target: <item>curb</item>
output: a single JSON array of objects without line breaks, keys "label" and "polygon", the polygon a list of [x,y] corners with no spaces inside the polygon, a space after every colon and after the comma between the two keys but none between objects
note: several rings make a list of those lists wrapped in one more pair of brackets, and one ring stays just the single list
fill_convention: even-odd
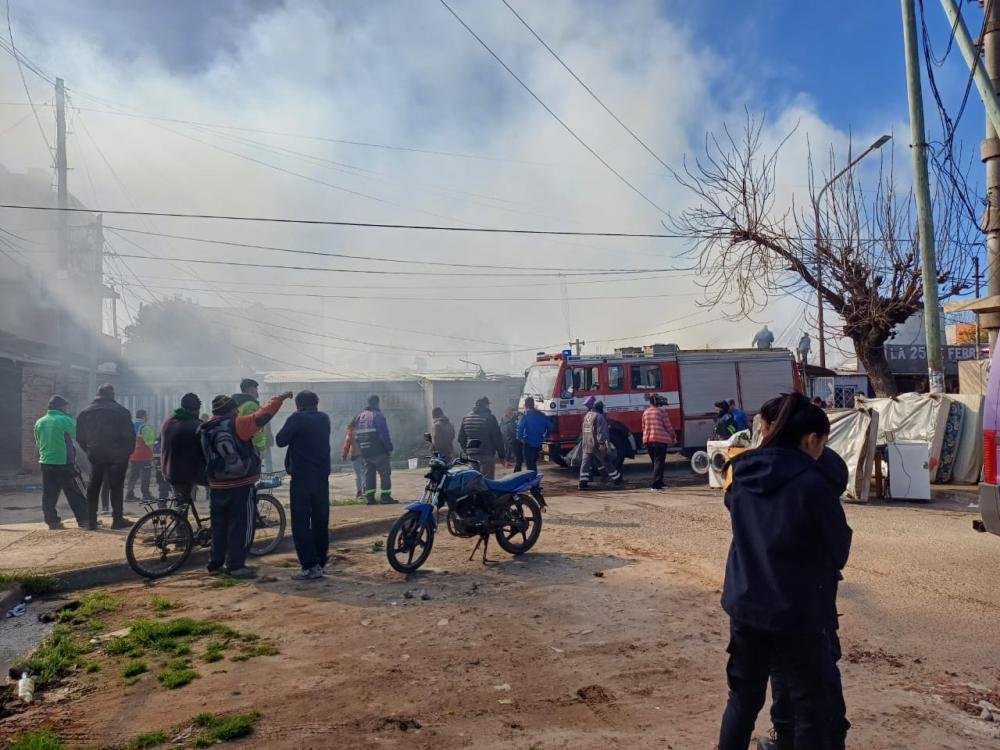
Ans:
[{"label": "curb", "polygon": [[[59,592],[120,583],[127,581],[146,581],[134,572],[126,562],[110,563],[72,570],[51,573],[59,582]],[[330,529],[330,543],[377,534],[386,533],[398,517],[391,517],[348,524]],[[192,552],[181,571],[205,565],[208,561],[209,553],[208,549],[199,549]],[[272,554],[287,552],[294,549],[294,544],[289,530],[282,542]]]},{"label": "curb", "polygon": [[19,585],[15,584],[10,588],[0,590],[0,618],[4,617],[8,609],[22,601],[24,596],[23,591]]}]

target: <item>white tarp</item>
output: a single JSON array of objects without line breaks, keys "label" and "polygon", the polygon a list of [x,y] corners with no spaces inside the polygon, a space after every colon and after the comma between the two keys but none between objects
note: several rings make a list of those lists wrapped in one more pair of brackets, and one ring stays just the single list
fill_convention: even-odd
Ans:
[{"label": "white tarp", "polygon": [[982,432],[983,396],[979,394],[949,394],[948,398],[964,406],[964,415],[957,453],[955,457],[951,480],[952,483],[967,484],[978,483],[982,467],[983,450],[982,445]]},{"label": "white tarp", "polygon": [[929,448],[931,477],[936,475],[951,402],[948,397],[941,395],[906,393],[893,398],[864,399],[863,403],[866,408],[873,409],[879,413],[878,444],[884,444],[897,441],[915,441],[928,442]]},{"label": "white tarp", "polygon": [[849,474],[848,486],[845,494],[848,499],[857,502],[867,502],[869,497],[877,434],[879,427],[879,413],[873,410],[863,409],[833,411],[828,414],[831,424],[831,431],[828,444],[830,448],[840,455],[848,466]]}]

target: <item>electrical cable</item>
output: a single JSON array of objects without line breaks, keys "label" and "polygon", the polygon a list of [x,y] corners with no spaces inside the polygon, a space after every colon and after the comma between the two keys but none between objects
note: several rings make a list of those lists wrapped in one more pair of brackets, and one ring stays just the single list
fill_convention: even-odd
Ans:
[{"label": "electrical cable", "polygon": [[33,115],[44,143],[50,159],[52,158],[52,149],[41,123],[38,113],[31,96],[24,74],[20,57],[17,52],[14,42],[10,11],[10,0],[6,0],[6,17],[10,41],[10,47],[16,62],[25,93]]},{"label": "electrical cable", "polygon": [[528,86],[451,7],[445,0],[440,0],[441,3],[455,18],[480,44],[532,97],[541,106],[581,145],[624,184],[659,212],[665,215],[669,214],[612,166],[589,145]]}]

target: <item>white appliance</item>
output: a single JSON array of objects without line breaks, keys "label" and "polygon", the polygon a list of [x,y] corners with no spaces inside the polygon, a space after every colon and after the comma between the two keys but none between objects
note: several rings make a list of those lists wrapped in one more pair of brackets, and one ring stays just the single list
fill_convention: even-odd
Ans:
[{"label": "white appliance", "polygon": [[928,442],[922,441],[897,441],[887,443],[887,454],[889,474],[889,496],[894,499],[923,500],[931,500]]},{"label": "white appliance", "polygon": [[728,460],[728,455],[729,445],[728,441],[708,441],[706,445],[706,449],[708,456],[708,468],[709,486],[715,488],[724,488],[724,478],[723,470]]}]

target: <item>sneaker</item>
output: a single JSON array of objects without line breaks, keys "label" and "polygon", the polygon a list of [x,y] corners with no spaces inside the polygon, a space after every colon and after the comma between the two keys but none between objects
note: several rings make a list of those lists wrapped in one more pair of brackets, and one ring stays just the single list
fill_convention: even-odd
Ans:
[{"label": "sneaker", "polygon": [[585,481],[580,481],[578,484],[578,489],[582,491],[588,489],[589,487],[589,482]]},{"label": "sneaker", "polygon": [[112,520],[111,528],[114,530],[123,530],[130,529],[134,525],[134,521],[123,517]]},{"label": "sneaker", "polygon": [[291,580],[313,580],[321,578],[323,575],[322,569],[318,565],[307,569],[303,569],[291,576]]},{"label": "sneaker", "polygon": [[54,524],[48,524],[48,530],[63,530],[66,528],[61,521]]},{"label": "sneaker", "polygon": [[209,575],[213,575],[218,574],[223,571],[223,565],[219,564],[217,565],[209,562],[206,568]]},{"label": "sneaker", "polygon": [[397,504],[400,502],[394,498],[390,495],[386,495],[381,498],[380,504],[385,505]]},{"label": "sneaker", "polygon": [[657,493],[661,493],[664,491],[663,488],[653,487],[649,487],[649,492]]},{"label": "sneaker", "polygon": [[366,500],[367,505],[371,505],[370,506],[378,504],[376,500],[372,497],[367,497]]},{"label": "sneaker", "polygon": [[778,736],[772,732],[770,738],[758,738],[756,746],[758,750],[793,750],[794,741],[789,741],[783,736]]},{"label": "sneaker", "polygon": [[230,577],[244,579],[255,578],[257,574],[255,569],[249,567],[245,565],[241,567],[227,571]]},{"label": "sneaker", "polygon": [[136,495],[132,494],[128,494],[125,499],[130,502],[139,502],[139,498]]},{"label": "sneaker", "polygon": [[617,478],[613,480],[613,485],[616,486],[623,486],[625,483],[623,476],[619,474]]}]

